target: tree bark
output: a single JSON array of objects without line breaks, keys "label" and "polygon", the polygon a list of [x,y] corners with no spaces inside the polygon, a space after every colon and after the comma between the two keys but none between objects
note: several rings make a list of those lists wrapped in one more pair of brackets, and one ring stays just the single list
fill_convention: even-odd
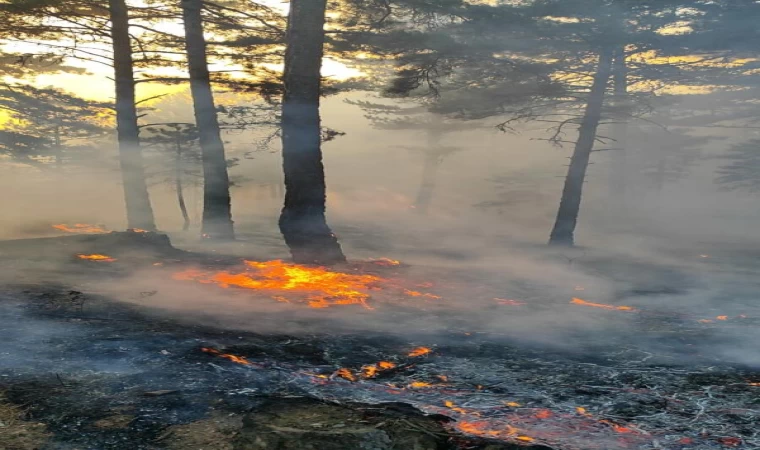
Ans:
[{"label": "tree bark", "polygon": [[175,186],[177,194],[177,198],[180,210],[183,217],[183,231],[188,231],[191,223],[184,197],[183,175],[184,171],[182,160],[182,149],[181,135],[178,130],[176,141],[175,168]]},{"label": "tree bark", "polygon": [[324,28],[326,9],[326,0],[291,0],[288,21],[284,76],[284,92],[282,114],[282,140],[283,164],[286,192],[279,226],[295,262],[311,264],[332,264],[346,261],[339,243],[327,224],[325,216],[326,202],[326,190],[324,168],[322,161],[319,106],[321,89],[321,66],[325,36]]},{"label": "tree bark", "polygon": [[[612,132],[616,148],[613,152],[610,176],[610,191],[614,205],[622,212],[625,208],[628,180],[627,144],[628,120],[621,116],[613,126]],[[628,71],[624,46],[620,46],[615,49],[614,55],[613,68],[614,100],[618,108],[626,108],[628,93]]]},{"label": "tree bark", "polygon": [[599,53],[599,61],[580,128],[579,135],[570,163],[555,224],[551,234],[549,244],[570,246],[574,245],[574,233],[581,204],[582,192],[590,157],[596,138],[597,130],[601,119],[607,85],[611,76],[613,53],[611,49],[602,49]]},{"label": "tree bark", "polygon": [[234,240],[234,230],[231,212],[230,185],[224,148],[211,85],[206,52],[207,45],[204,35],[202,12],[202,0],[181,0],[186,41],[186,50],[189,69],[191,93],[193,98],[194,112],[199,133],[204,180],[204,202],[202,222],[202,233],[205,238]]},{"label": "tree bark", "polygon": [[136,228],[152,231],[156,230],[155,221],[145,178],[143,160],[140,145],[131,42],[129,32],[129,23],[128,10],[125,0],[109,0],[109,5],[114,61],[116,99],[117,133],[127,215],[128,228]]}]

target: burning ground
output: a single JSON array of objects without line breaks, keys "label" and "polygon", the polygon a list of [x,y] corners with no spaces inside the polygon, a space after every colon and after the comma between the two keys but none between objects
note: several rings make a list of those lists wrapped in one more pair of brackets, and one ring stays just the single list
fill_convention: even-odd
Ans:
[{"label": "burning ground", "polygon": [[[17,411],[14,422],[32,427],[48,448],[231,448],[306,448],[304,442],[322,439],[356,449],[361,441],[383,449],[413,441],[422,449],[446,448],[665,449],[758,448],[760,378],[752,354],[742,350],[740,336],[752,347],[759,316],[750,304],[727,304],[715,311],[707,300],[687,308],[677,302],[698,282],[731,287],[714,294],[738,298],[756,288],[710,266],[719,255],[695,260],[695,271],[667,271],[664,266],[647,267],[602,256],[585,258],[583,269],[568,271],[545,266],[552,283],[512,277],[499,282],[482,270],[416,267],[380,257],[330,269],[296,266],[277,260],[212,256],[177,251],[159,234],[130,232],[4,243],[2,263],[5,275],[0,336],[6,344],[0,354],[0,404]],[[619,275],[621,265],[638,272],[637,283],[603,276],[605,269]],[[278,441],[257,442],[252,436],[264,434]]]}]

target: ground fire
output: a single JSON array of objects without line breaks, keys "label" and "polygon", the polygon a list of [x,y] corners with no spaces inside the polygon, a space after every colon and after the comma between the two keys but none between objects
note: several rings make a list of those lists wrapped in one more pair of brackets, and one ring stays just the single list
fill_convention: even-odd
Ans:
[{"label": "ground fire", "polygon": [[112,262],[116,261],[116,259],[106,255],[98,254],[78,254],[77,257],[83,260],[101,262]]},{"label": "ground fire", "polygon": [[109,231],[102,227],[97,225],[85,224],[78,223],[73,225],[61,224],[53,225],[52,227],[57,230],[62,231],[69,233],[88,234],[99,234],[108,233]]},{"label": "ground fire", "polygon": [[370,303],[373,293],[384,292],[388,293],[392,292],[409,297],[422,297],[430,299],[440,299],[437,295],[408,290],[393,281],[375,274],[349,273],[337,271],[323,267],[314,267],[289,263],[279,260],[259,262],[246,260],[236,270],[216,271],[197,269],[189,269],[175,273],[173,279],[183,281],[193,281],[203,284],[213,284],[225,289],[234,288],[258,291],[281,303],[300,303],[314,309],[321,309],[338,306],[357,305],[370,310],[374,308]]}]

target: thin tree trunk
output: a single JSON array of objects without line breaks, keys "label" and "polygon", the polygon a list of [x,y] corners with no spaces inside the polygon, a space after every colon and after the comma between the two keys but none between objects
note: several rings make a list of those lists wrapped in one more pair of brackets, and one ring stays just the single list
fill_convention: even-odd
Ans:
[{"label": "thin tree trunk", "polygon": [[426,214],[431,204],[436,184],[437,173],[439,165],[439,155],[433,151],[428,151],[425,157],[421,184],[414,204],[415,212],[424,215]]},{"label": "thin tree trunk", "polygon": [[182,162],[182,147],[181,136],[178,131],[176,142],[175,165],[175,185],[178,203],[184,220],[183,227],[183,231],[188,231],[191,223],[184,197],[183,178],[184,169]]},{"label": "thin tree trunk", "polygon": [[234,231],[231,213],[231,202],[226,157],[212,91],[206,53],[206,42],[203,29],[202,8],[202,0],[182,0],[183,16],[186,40],[186,49],[189,69],[191,90],[194,106],[194,111],[199,133],[204,179],[204,203],[202,223],[202,233],[205,237],[217,239],[234,239]]},{"label": "thin tree trunk", "polygon": [[63,152],[61,135],[60,126],[56,125],[54,129],[54,145],[55,159],[56,169],[60,171],[63,169]]},{"label": "thin tree trunk", "polygon": [[[428,131],[427,142],[427,149],[425,155],[421,184],[418,193],[414,206],[416,212],[423,215],[427,213],[431,203],[436,185],[437,172],[441,162],[440,143],[442,137],[442,133],[440,129],[433,129]],[[432,126],[442,126],[440,120]]]},{"label": "thin tree trunk", "polygon": [[[627,160],[628,154],[627,144],[628,122],[624,117],[619,117],[613,128],[612,133],[616,148],[612,155],[612,166],[610,182],[610,189],[613,199],[613,205],[624,210],[625,206],[628,184],[628,164]],[[626,108],[628,93],[628,71],[624,46],[620,46],[615,49],[614,55],[613,66],[614,100],[617,108]]]},{"label": "thin tree trunk", "polygon": [[140,144],[131,43],[130,39],[128,10],[125,0],[109,0],[115,76],[117,128],[121,170],[123,179],[128,228],[136,228],[152,231],[156,229],[154,217],[146,182]]},{"label": "thin tree trunk", "polygon": [[612,68],[612,49],[602,49],[599,54],[599,60],[583,119],[580,127],[578,139],[570,163],[555,224],[551,234],[549,243],[553,245],[563,245],[572,246],[574,242],[574,233],[581,203],[582,192],[590,157],[596,138],[597,130],[601,119],[607,85],[611,76]]},{"label": "thin tree trunk", "polygon": [[326,0],[291,0],[288,20],[287,45],[285,57],[283,106],[282,113],[282,140],[283,164],[286,191],[284,205],[278,224],[295,263],[332,264],[346,261],[337,239],[328,226],[325,218],[326,192],[324,169],[322,161],[319,106],[321,85],[321,65],[325,35],[324,29],[326,9]]}]

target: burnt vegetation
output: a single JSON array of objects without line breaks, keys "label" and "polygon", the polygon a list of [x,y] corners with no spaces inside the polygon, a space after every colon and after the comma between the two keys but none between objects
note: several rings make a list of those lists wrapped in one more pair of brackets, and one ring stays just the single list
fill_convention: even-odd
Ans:
[{"label": "burnt vegetation", "polygon": [[760,4],[753,0],[76,0],[0,0],[0,187],[4,188],[0,246],[0,450],[66,449],[379,450],[704,450],[760,448],[760,326],[757,194],[760,190],[760,55]]}]

